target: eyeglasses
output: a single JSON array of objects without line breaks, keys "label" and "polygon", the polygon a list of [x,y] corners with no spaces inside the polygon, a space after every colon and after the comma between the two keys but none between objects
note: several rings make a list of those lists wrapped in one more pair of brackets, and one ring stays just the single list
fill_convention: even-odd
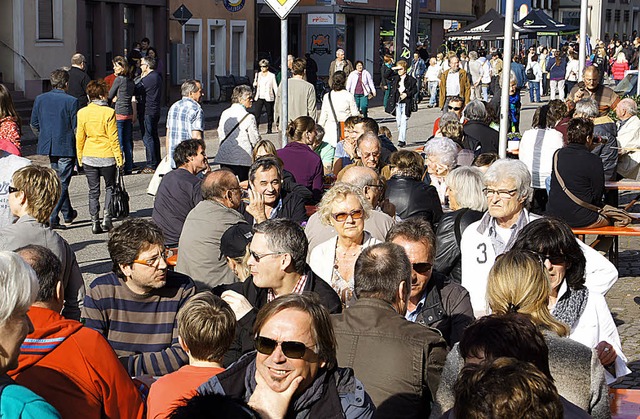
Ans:
[{"label": "eyeglasses", "polygon": [[170,257],[174,255],[174,251],[166,249],[156,256],[152,258],[147,260],[137,259],[133,260],[133,263],[143,264],[149,267],[153,267],[157,268],[160,263],[160,259],[165,260]]},{"label": "eyeglasses", "polygon": [[462,109],[462,107],[458,107],[448,106],[448,110],[451,110],[458,111]]},{"label": "eyeglasses", "polygon": [[563,264],[566,262],[566,258],[564,255],[558,254],[546,254],[541,252],[533,251],[535,250],[530,250],[531,253],[535,253],[543,262],[547,260],[553,265],[558,265]]},{"label": "eyeglasses", "polygon": [[414,263],[413,262],[412,267],[414,271],[420,274],[425,274],[431,270],[433,266],[431,263],[426,262],[422,262],[420,263]]},{"label": "eyeglasses", "polygon": [[509,199],[514,196],[514,195],[517,191],[517,189],[507,190],[497,190],[485,188],[484,187],[483,192],[487,197],[489,197],[496,194],[502,199]]},{"label": "eyeglasses", "polygon": [[272,255],[280,255],[284,253],[280,252],[276,252],[261,254],[259,254],[251,250],[249,252],[256,262],[260,262],[261,259]]},{"label": "eyeglasses", "polygon": [[9,194],[21,191],[19,189],[12,186],[9,186],[8,188],[8,192]]},{"label": "eyeglasses", "polygon": [[283,353],[288,358],[295,359],[299,359],[303,358],[306,352],[307,348],[304,343],[295,341],[287,341],[281,342],[268,338],[260,336],[256,336],[255,341],[255,349],[262,354],[267,355],[271,355],[279,344]]},{"label": "eyeglasses", "polygon": [[338,222],[345,222],[350,216],[353,220],[357,220],[362,218],[364,214],[364,212],[361,208],[357,210],[353,210],[349,212],[333,213],[331,214],[332,218]]},{"label": "eyeglasses", "polygon": [[366,186],[374,188],[384,188],[384,185],[380,184],[367,184]]}]

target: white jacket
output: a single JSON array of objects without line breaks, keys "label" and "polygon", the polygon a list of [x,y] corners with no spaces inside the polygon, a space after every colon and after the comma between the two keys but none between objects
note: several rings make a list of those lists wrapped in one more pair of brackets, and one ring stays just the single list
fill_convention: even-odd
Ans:
[{"label": "white jacket", "polygon": [[[260,135],[257,128],[255,117],[244,108],[243,104],[235,103],[221,114],[220,121],[217,131],[220,143],[218,151],[214,161],[215,164],[223,164],[245,166],[251,166],[252,162],[252,151],[254,147],[260,139]],[[240,125],[232,133],[231,131],[241,119]],[[230,135],[224,140],[227,134]]]},{"label": "white jacket", "polygon": [[325,129],[325,136],[323,140],[335,148],[338,142],[337,133],[337,125],[329,101],[329,95],[330,95],[338,122],[344,122],[349,116],[357,116],[359,113],[353,94],[346,90],[332,91],[324,95],[320,116],[317,123]]},{"label": "white jacket", "polygon": [[[635,148],[640,149],[640,118],[634,115],[623,124],[619,129],[617,135],[617,139],[621,148]],[[622,177],[638,180],[640,179],[639,173],[640,169],[640,151],[632,151],[620,149],[618,159],[617,171]]]},{"label": "white jacket", "polygon": [[253,100],[263,99],[269,102],[274,102],[277,94],[278,86],[275,75],[271,72],[267,72],[267,74],[265,74],[260,71],[256,73],[256,76],[254,80],[254,87],[257,89]]},{"label": "white jacket", "polygon": [[[335,251],[338,237],[336,236],[316,246],[311,252],[309,260],[309,264],[313,272],[323,279],[326,282],[331,285],[331,281],[333,273],[333,269],[335,258]],[[382,242],[365,231],[362,249]]]},{"label": "white jacket", "polygon": [[[486,299],[486,290],[489,272],[494,264],[496,256],[489,234],[489,227],[482,233],[478,231],[482,219],[473,223],[466,228],[461,238],[462,272],[461,285],[466,288],[469,293],[476,318],[486,315],[489,311]],[[589,290],[604,296],[618,278],[618,272],[614,265],[596,251],[582,242],[578,241],[586,259],[585,278],[585,284]],[[534,214],[530,214],[527,210],[523,210],[527,223],[541,217]]]}]

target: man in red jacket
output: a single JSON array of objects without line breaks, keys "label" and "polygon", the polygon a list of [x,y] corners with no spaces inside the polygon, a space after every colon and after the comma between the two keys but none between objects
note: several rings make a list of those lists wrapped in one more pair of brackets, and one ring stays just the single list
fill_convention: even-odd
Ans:
[{"label": "man in red jacket", "polygon": [[140,419],[144,417],[144,405],[138,390],[106,340],[99,332],[83,326],[81,322],[66,319],[59,314],[63,303],[63,288],[60,280],[61,262],[48,248],[31,244],[15,251],[36,271],[40,286],[36,301],[27,313],[33,325],[33,332],[29,334],[21,347],[18,368],[7,373],[18,383],[30,389],[45,399],[59,411],[63,418],[133,418]]}]

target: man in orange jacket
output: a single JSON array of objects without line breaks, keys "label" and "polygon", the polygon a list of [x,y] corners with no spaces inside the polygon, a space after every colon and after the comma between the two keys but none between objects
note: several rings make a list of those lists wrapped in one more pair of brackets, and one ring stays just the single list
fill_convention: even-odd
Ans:
[{"label": "man in orange jacket", "polygon": [[63,303],[63,291],[60,279],[61,262],[49,249],[35,245],[29,245],[15,251],[35,269],[40,285],[36,301],[27,313],[34,327],[21,347],[17,369],[8,373],[16,382],[30,389],[45,399],[58,410],[63,418],[144,418],[144,405],[139,392],[107,341],[99,332],[83,326],[81,322],[66,319],[59,314]]}]

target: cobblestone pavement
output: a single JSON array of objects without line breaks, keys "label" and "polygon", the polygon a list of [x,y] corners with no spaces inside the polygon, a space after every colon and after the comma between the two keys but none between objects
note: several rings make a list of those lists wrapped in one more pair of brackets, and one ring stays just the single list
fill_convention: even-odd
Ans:
[{"label": "cobblestone pavement", "polygon": [[[620,380],[615,387],[640,389],[640,306],[634,302],[634,297],[640,297],[640,239],[620,237],[619,279],[609,292],[606,298],[617,325],[621,337],[623,350],[629,361],[629,366],[634,372]],[[106,247],[107,234],[91,235],[87,201],[87,184],[83,176],[75,176],[72,180],[70,187],[71,199],[80,215],[72,227],[59,233],[70,242],[75,251],[87,285],[97,276],[111,270],[111,265]],[[154,199],[145,193],[151,175],[134,175],[125,177],[126,186],[131,197],[131,216],[150,217]],[[409,146],[421,144],[430,136],[435,119],[441,115],[437,109],[428,109],[423,101],[418,112],[409,119],[407,137]],[[217,151],[217,123],[220,113],[229,106],[228,102],[219,104],[205,104],[205,137],[207,145],[207,154],[212,158]],[[381,125],[385,125],[391,129],[393,136],[397,139],[396,119],[383,112],[381,94],[372,100],[370,116],[377,119]],[[528,103],[528,94],[524,94],[522,98],[521,131],[529,129],[536,106]],[[44,156],[35,155],[35,147],[32,139],[26,138],[25,154],[37,164],[48,164],[48,159]],[[144,161],[144,147],[140,139],[139,129],[134,131],[136,163]],[[263,138],[271,139],[278,147],[280,143],[279,134],[263,135]],[[620,203],[628,202],[633,197],[632,193],[622,193]],[[160,123],[160,131],[163,136],[165,122],[163,118]],[[264,122],[259,129],[263,133],[267,129]],[[640,211],[639,204],[634,210]],[[164,138],[160,142],[164,147]]]}]

